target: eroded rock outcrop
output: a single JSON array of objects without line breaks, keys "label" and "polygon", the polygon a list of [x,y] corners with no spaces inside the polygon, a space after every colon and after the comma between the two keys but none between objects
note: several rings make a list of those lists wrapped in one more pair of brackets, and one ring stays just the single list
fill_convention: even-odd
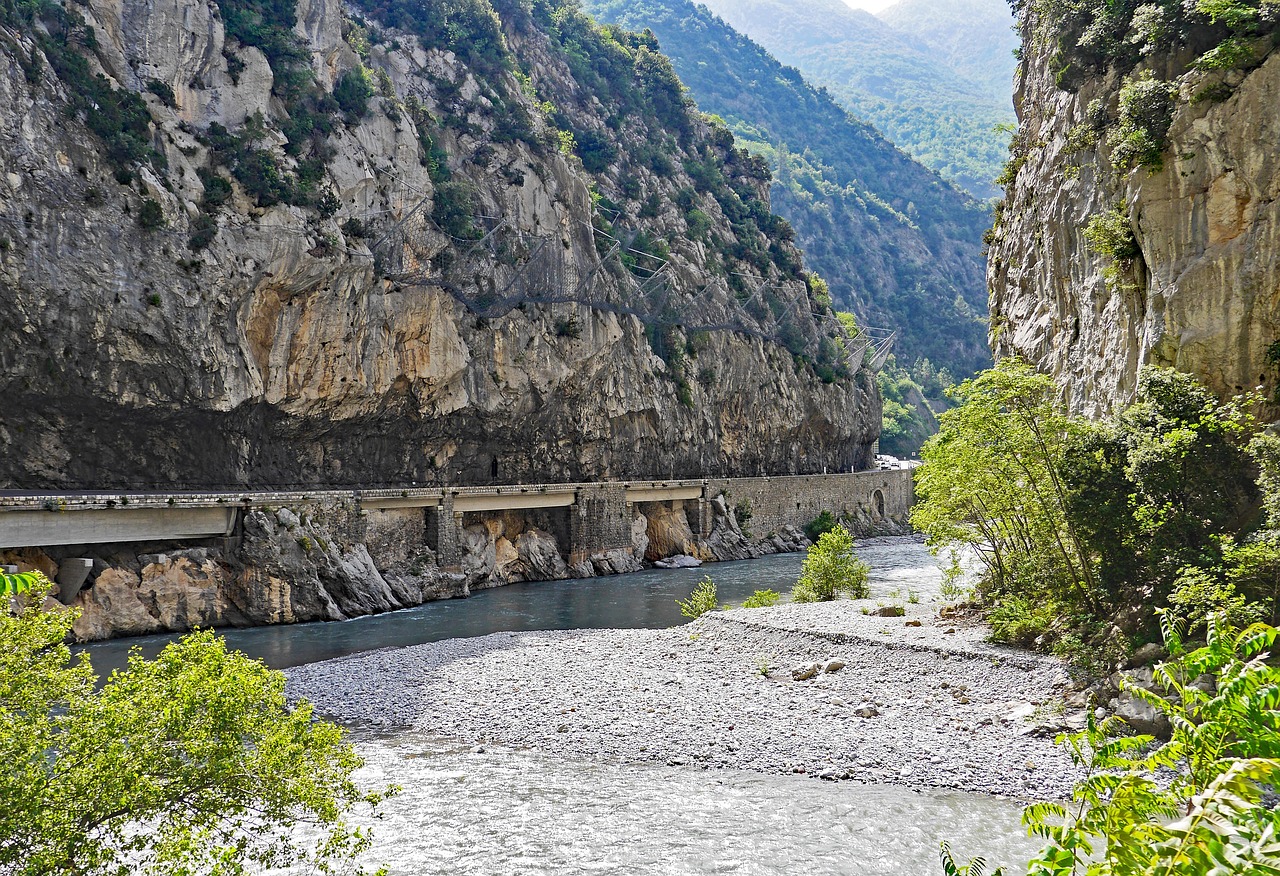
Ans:
[{"label": "eroded rock outcrop", "polygon": [[[562,30],[515,4],[498,3],[502,28],[487,43],[466,38],[447,46],[368,20],[336,0],[298,0],[293,28],[274,35],[297,43],[300,61],[248,28],[232,33],[219,4],[94,3],[74,7],[66,23],[15,14],[0,21],[0,389],[0,486],[29,488],[562,481],[743,471],[845,470],[866,464],[880,421],[879,394],[866,371],[846,376],[829,332],[830,310],[810,292],[788,229],[767,210],[767,168],[732,147],[731,136],[688,109],[649,37],[630,39],[609,80],[587,72],[560,44]],[[649,293],[667,312],[705,323],[743,320],[744,332],[649,327],[624,310]],[[616,52],[618,45],[582,27],[578,51]],[[76,80],[64,53],[82,56],[106,79]],[[667,287],[636,279],[662,261]],[[534,293],[564,303],[526,302]]]},{"label": "eroded rock outcrop", "polygon": [[[1277,376],[1273,347],[1280,337],[1280,52],[1276,48],[1277,7],[1263,4],[1255,21],[1235,35],[1190,5],[1114,9],[1106,20],[1086,3],[1070,14],[1056,15],[1052,5],[1024,4],[1021,24],[1024,44],[1016,101],[1020,120],[1005,202],[998,214],[989,261],[993,344],[998,355],[1019,354],[1055,376],[1076,411],[1101,415],[1132,399],[1139,367],[1148,363],[1189,371],[1222,397],[1261,387],[1268,400],[1276,398]],[[1223,46],[1240,48],[1240,58],[1224,62]]]}]

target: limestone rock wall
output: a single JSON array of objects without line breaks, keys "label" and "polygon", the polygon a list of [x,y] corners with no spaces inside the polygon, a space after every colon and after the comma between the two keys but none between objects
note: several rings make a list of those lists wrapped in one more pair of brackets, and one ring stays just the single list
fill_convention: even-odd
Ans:
[{"label": "limestone rock wall", "polygon": [[[733,301],[709,245],[690,237],[676,194],[695,187],[682,162],[729,154],[692,115],[690,145],[669,139],[665,172],[608,168],[594,174],[552,146],[556,133],[536,99],[549,98],[581,128],[598,131],[624,156],[660,136],[634,122],[616,132],[606,126],[602,106],[537,27],[508,22],[505,37],[531,81],[526,88],[511,73],[481,74],[448,52],[390,30],[360,58],[352,47],[355,15],[337,0],[301,1],[296,34],[304,40],[315,80],[324,92],[360,65],[378,86],[359,120],[337,117],[317,148],[319,168],[287,152],[289,115],[274,87],[279,77],[260,50],[229,38],[216,3],[91,2],[74,8],[97,37],[89,67],[144,101],[150,143],[164,161],[136,164],[123,184],[82,113],[67,113],[75,95],[45,62],[32,32],[0,26],[0,439],[0,486],[26,488],[511,482],[821,469],[865,464],[879,429],[881,402],[867,373],[827,383],[779,344],[727,330],[670,342],[690,347],[683,359],[660,356],[639,320],[573,303],[531,305],[479,316],[462,303],[505,290],[521,257],[512,241],[545,237],[563,252],[564,281],[619,298],[625,278],[599,267],[592,191],[623,203],[622,223],[647,223],[670,242],[674,309]],[[260,122],[251,144],[289,178],[319,173],[310,204],[265,203],[219,167],[212,138],[215,123],[240,136]],[[451,238],[426,218],[453,196],[469,200],[466,222],[503,223],[500,253]],[[760,276],[816,312],[802,282],[768,267]],[[714,197],[697,194],[713,230],[727,232],[727,219]],[[512,138],[499,127],[518,110],[529,116],[532,133]],[[210,212],[210,172],[231,186],[224,205]],[[789,242],[760,236],[760,246],[799,263]],[[216,230],[207,248],[192,248],[193,235],[212,215]],[[644,220],[623,191],[645,192]]]},{"label": "limestone rock wall", "polygon": [[[1192,62],[1223,34],[1198,19],[1186,26],[1177,44],[1149,53],[1128,71],[1105,66],[1064,68],[1059,42],[1043,35],[1055,23],[1037,18],[1036,4],[1024,4],[1022,26],[1024,47],[1016,99],[1020,123],[1014,156],[1016,170],[997,220],[988,269],[993,347],[998,356],[1020,355],[1055,377],[1075,411],[1098,416],[1132,400],[1138,368],[1147,363],[1189,371],[1223,397],[1260,387],[1268,399],[1275,398],[1277,371],[1267,352],[1280,337],[1280,55],[1272,35],[1251,41],[1257,63],[1226,71],[1199,71]],[[1117,115],[1119,88],[1146,70],[1176,88],[1175,108],[1160,169],[1116,167],[1114,144],[1088,133],[1094,119]],[[1113,259],[1092,251],[1083,233],[1092,217],[1115,208],[1123,214],[1139,253],[1110,279],[1105,274]]]}]

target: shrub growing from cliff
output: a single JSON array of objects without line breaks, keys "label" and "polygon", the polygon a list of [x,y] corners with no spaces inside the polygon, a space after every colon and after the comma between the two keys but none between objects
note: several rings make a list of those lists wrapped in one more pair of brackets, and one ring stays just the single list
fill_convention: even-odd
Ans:
[{"label": "shrub growing from cliff", "polygon": [[1168,144],[1167,135],[1172,122],[1177,92],[1176,86],[1155,79],[1149,70],[1126,81],[1119,91],[1119,120],[1108,136],[1112,146],[1112,160],[1118,166],[1125,169],[1138,165],[1157,171],[1163,166],[1163,156]]},{"label": "shrub growing from cliff", "polygon": [[[74,660],[64,642],[76,613],[42,610],[48,582],[36,585],[19,615],[0,612],[0,804],[0,871],[15,876],[187,873],[238,874],[297,863],[323,870],[345,864],[370,845],[368,833],[345,823],[346,812],[356,804],[376,803],[381,795],[362,792],[350,777],[361,762],[336,725],[315,719],[309,704],[286,707],[283,675],[228,649],[212,632],[196,632],[165,648],[153,662],[133,653],[126,669],[114,673],[99,689],[86,654]],[[315,827],[310,840],[293,830],[300,821]]]},{"label": "shrub growing from cliff", "polygon": [[868,582],[870,567],[855,555],[853,548],[853,538],[843,525],[838,524],[819,537],[816,543],[809,548],[803,562],[801,575],[793,589],[792,598],[796,602],[832,601],[843,593],[853,598],[866,598],[869,594]]}]

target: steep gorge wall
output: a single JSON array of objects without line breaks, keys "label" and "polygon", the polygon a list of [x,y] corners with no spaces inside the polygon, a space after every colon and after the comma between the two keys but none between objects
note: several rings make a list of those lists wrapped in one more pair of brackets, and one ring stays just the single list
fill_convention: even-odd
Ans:
[{"label": "steep gorge wall", "polygon": [[[1278,398],[1274,346],[1280,337],[1280,53],[1276,47],[1277,6],[1242,3],[1260,11],[1253,25],[1237,35],[1195,10],[1193,4],[1115,4],[1109,19],[1098,11],[1059,15],[1059,3],[1025,3],[1021,23],[1024,46],[1016,98],[1020,121],[1005,197],[990,249],[989,279],[993,346],[998,356],[1018,354],[1055,376],[1076,411],[1099,416],[1131,400],[1142,364],[1168,365],[1193,374],[1223,398],[1260,387],[1267,400]],[[1242,48],[1240,59],[1214,64],[1223,46]],[[1115,218],[1108,230],[1098,218]]]},{"label": "steep gorge wall", "polygon": [[[806,288],[799,255],[767,208],[766,184],[723,135],[677,101],[661,121],[624,107],[623,98],[577,76],[556,35],[516,6],[494,19],[499,61],[370,22],[335,0],[299,0],[293,32],[303,60],[279,61],[227,34],[228,13],[258,5],[91,0],[64,20],[51,3],[33,20],[0,23],[0,487],[30,488],[491,482],[807,471],[865,465],[880,425],[879,395],[868,373],[843,374],[823,318],[830,310]],[[767,289],[766,311],[797,313],[787,345],[739,331],[686,332],[574,302],[476,309],[509,289],[537,240],[561,253],[553,281],[625,305],[637,281],[598,253],[601,229],[669,248],[670,311],[733,310],[746,294],[731,285]],[[646,47],[598,41],[650,107],[671,87]],[[56,53],[82,55],[110,93],[127,95],[119,121],[92,114]]]}]

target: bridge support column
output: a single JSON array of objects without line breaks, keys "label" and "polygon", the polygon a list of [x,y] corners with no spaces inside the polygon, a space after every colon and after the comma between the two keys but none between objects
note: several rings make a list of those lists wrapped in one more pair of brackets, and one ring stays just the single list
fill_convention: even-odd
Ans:
[{"label": "bridge support column", "polygon": [[695,500],[688,500],[686,506],[690,512],[685,515],[690,518],[691,529],[696,540],[700,541],[704,540],[710,535],[713,523],[711,505],[705,495]]},{"label": "bridge support column", "polygon": [[619,550],[631,553],[631,513],[628,506],[626,486],[622,484],[587,484],[579,488],[576,502],[569,515],[569,564],[574,565],[587,561],[594,555]]},{"label": "bridge support column", "polygon": [[427,509],[426,534],[428,544],[436,553],[438,565],[442,568],[455,568],[461,565],[463,551],[462,546],[463,512],[454,510],[454,497],[447,493],[434,509]]}]

